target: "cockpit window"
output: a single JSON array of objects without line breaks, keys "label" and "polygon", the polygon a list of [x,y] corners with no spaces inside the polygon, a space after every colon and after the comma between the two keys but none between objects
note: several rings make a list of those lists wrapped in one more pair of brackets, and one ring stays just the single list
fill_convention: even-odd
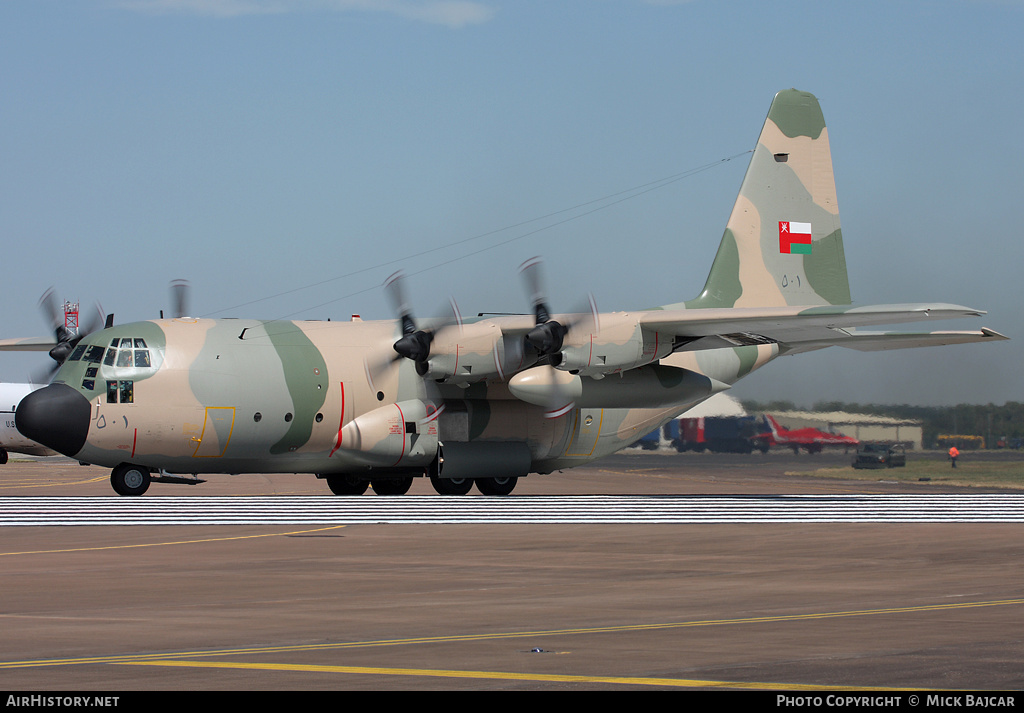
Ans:
[{"label": "cockpit window", "polygon": [[152,366],[152,358],[144,339],[140,338],[116,337],[111,340],[110,346],[105,349],[100,346],[78,345],[69,360],[76,361],[83,359],[89,363],[97,363],[102,361],[105,366],[115,366],[121,368],[147,368]]},{"label": "cockpit window", "polygon": [[99,363],[103,357],[104,347],[95,345],[87,346],[87,348],[83,358],[87,363]]}]

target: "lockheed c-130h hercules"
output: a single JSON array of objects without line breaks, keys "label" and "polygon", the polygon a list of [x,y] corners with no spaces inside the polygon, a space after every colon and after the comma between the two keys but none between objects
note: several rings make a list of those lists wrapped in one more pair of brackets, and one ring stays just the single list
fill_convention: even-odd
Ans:
[{"label": "lockheed c-130h hercules", "polygon": [[[427,476],[441,494],[466,494],[474,484],[484,494],[509,494],[520,477],[573,467],[616,452],[777,357],[838,345],[865,351],[1006,339],[993,331],[906,332],[866,331],[862,327],[981,315],[976,309],[944,304],[852,306],[827,131],[816,97],[789,89],[775,95],[703,291],[692,300],[639,311],[574,315],[552,314],[542,292],[535,262],[522,269],[532,292],[533,315],[479,318],[456,324],[415,323],[397,280],[387,286],[398,307],[399,320],[335,322],[173,318],[109,326],[54,349],[63,362],[49,385],[25,397],[15,415],[22,434],[79,461],[112,468],[112,487],[122,495],[142,495],[152,481],[209,473],[309,473],[325,479],[336,494],[405,493],[416,476]],[[33,340],[7,340],[0,348],[27,349]]]}]

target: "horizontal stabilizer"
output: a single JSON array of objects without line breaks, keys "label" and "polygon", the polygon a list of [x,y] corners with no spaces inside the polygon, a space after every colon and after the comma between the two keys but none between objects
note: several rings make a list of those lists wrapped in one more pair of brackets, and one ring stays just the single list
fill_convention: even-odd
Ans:
[{"label": "horizontal stabilizer", "polygon": [[[839,346],[864,351],[877,351],[981,342],[1008,340],[1007,336],[983,327],[980,331],[893,332],[864,332],[853,330],[846,330],[845,335],[821,346]],[[793,351],[806,351],[817,347],[801,344]]]},{"label": "horizontal stabilizer", "polygon": [[984,311],[948,304],[896,304],[864,307],[837,306],[805,308],[790,307],[689,310],[655,310],[641,314],[640,321],[645,329],[673,335],[684,343],[676,346],[676,351],[694,351],[759,344],[778,343],[782,353],[809,351],[830,346],[841,346],[866,351],[1003,340],[1008,338],[989,329],[977,331],[896,332],[859,332],[856,327],[981,316]]},{"label": "horizontal stabilizer", "polygon": [[645,329],[680,336],[698,337],[737,332],[751,332],[760,334],[778,341],[786,341],[786,337],[799,337],[802,332],[870,325],[891,324],[980,316],[986,312],[957,305],[920,303],[867,306],[783,307],[683,310],[654,310],[641,314],[640,322]]}]

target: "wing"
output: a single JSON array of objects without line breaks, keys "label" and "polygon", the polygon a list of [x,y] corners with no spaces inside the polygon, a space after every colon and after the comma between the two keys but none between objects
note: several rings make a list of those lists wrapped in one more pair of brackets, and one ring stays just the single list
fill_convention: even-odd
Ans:
[{"label": "wing", "polygon": [[26,338],[20,338],[0,340],[0,351],[50,351],[57,343],[56,338],[52,337]]}]

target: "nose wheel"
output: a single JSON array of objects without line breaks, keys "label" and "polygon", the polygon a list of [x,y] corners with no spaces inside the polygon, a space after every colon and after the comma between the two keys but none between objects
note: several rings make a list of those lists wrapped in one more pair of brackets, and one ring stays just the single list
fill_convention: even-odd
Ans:
[{"label": "nose wheel", "polygon": [[111,485],[118,494],[124,496],[140,496],[146,492],[151,482],[149,470],[142,467],[129,464],[122,464],[113,469],[111,476]]}]

